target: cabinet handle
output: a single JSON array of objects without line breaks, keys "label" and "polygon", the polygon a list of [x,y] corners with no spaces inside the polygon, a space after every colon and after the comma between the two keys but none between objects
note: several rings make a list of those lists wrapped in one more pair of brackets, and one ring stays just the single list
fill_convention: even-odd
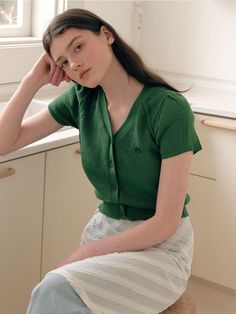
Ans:
[{"label": "cabinet handle", "polygon": [[80,148],[79,148],[75,150],[75,153],[76,155],[80,155]]},{"label": "cabinet handle", "polygon": [[0,179],[1,179],[14,175],[16,172],[16,170],[12,168],[9,168],[5,170],[2,172],[0,172]]},{"label": "cabinet handle", "polygon": [[236,131],[236,124],[231,123],[223,122],[219,120],[215,120],[205,119],[201,121],[203,125],[212,127],[221,128],[229,130]]}]

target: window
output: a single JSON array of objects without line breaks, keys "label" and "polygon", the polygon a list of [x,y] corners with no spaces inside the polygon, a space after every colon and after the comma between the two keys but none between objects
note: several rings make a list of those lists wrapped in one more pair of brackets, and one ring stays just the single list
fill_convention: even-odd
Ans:
[{"label": "window", "polygon": [[30,20],[31,8],[31,0],[0,0],[0,37],[16,37],[23,36],[25,37],[30,36],[30,26],[31,18]]},{"label": "window", "polygon": [[12,26],[19,25],[20,18],[19,13],[19,2],[17,5],[17,1],[0,1],[0,23],[1,27],[7,26],[6,27]]},{"label": "window", "polygon": [[41,39],[46,27],[53,17],[54,15],[62,12],[70,7],[80,7],[83,5],[83,1],[71,0],[5,0],[7,1],[0,0],[0,29],[0,98],[13,93],[25,74],[30,70],[43,51]]},{"label": "window", "polygon": [[[25,39],[31,39],[34,41],[33,37],[41,38],[42,35],[46,27],[53,17],[53,16],[66,10],[67,6],[71,1],[71,0],[0,0],[0,44],[7,42],[17,42],[17,38],[23,37],[20,42]],[[81,1],[73,1],[73,3],[80,3]]]}]

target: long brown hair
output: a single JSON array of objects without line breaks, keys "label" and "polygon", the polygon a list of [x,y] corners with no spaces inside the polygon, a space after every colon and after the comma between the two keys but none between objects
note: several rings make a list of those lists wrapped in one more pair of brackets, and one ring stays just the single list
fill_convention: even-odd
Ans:
[{"label": "long brown hair", "polygon": [[173,91],[179,92],[178,90],[172,86],[164,79],[152,71],[144,64],[141,58],[134,49],[130,46],[120,37],[112,26],[95,14],[89,11],[82,9],[70,9],[56,16],[55,16],[47,28],[43,36],[43,46],[46,52],[50,55],[50,47],[54,38],[59,35],[60,35],[66,30],[70,28],[75,28],[92,31],[94,33],[98,35],[103,24],[114,36],[114,41],[111,47],[115,56],[128,74],[144,85],[153,86],[163,86]]}]

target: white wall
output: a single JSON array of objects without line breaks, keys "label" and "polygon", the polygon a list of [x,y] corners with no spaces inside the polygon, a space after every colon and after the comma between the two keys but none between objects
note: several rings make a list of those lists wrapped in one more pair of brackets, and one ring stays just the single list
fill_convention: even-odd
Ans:
[{"label": "white wall", "polygon": [[143,1],[144,15],[144,20],[142,33],[141,50],[142,56],[147,60],[148,64],[162,71],[186,74],[213,79],[226,80],[236,82],[236,1]]},{"label": "white wall", "polygon": [[[107,1],[103,1],[99,0],[95,1],[88,1],[79,1],[84,9],[94,12],[96,14],[112,25],[119,34],[126,40],[131,44],[133,43],[132,21],[133,7],[133,1],[112,1],[114,0]],[[71,1],[70,7],[77,7],[76,1]]]},{"label": "white wall", "polygon": [[[134,22],[134,4],[143,6],[143,19],[139,51],[147,62],[154,68],[167,73],[174,73],[224,82],[231,82],[235,91],[236,76],[236,1],[134,1],[99,1],[83,1],[69,0],[69,7],[81,7],[93,11],[109,22],[130,44],[135,46],[139,41],[139,34],[137,37],[137,15]],[[0,46],[0,95],[13,92],[9,85],[13,83],[18,83],[42,52],[41,44],[18,45],[18,48]]]},{"label": "white wall", "polygon": [[0,66],[1,70],[0,75],[0,84],[6,84],[10,83],[19,82],[22,78],[31,68],[34,63],[39,57],[43,51],[41,44],[23,44],[21,45],[9,45],[8,47],[0,46]]}]

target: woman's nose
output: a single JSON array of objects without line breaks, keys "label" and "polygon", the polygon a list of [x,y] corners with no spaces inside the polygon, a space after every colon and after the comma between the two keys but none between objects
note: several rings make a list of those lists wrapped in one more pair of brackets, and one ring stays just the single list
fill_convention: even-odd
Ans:
[{"label": "woman's nose", "polygon": [[70,67],[72,71],[74,71],[78,70],[79,67],[81,67],[81,62],[73,60],[71,60],[70,63]]}]

